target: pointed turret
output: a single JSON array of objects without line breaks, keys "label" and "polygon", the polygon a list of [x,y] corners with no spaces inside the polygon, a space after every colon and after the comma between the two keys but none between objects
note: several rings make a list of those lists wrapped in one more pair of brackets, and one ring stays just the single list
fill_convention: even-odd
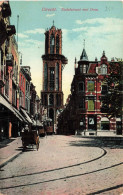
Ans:
[{"label": "pointed turret", "polygon": [[103,63],[107,62],[107,57],[105,56],[105,52],[104,50],[101,58],[101,62]]},{"label": "pointed turret", "polygon": [[88,57],[84,48],[80,57],[80,61],[88,61]]}]

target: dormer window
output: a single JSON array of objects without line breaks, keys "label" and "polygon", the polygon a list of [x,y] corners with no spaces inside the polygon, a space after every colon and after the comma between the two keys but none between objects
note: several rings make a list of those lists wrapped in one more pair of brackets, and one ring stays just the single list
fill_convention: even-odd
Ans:
[{"label": "dormer window", "polygon": [[106,73],[107,75],[107,65],[106,64],[102,64],[101,67],[101,74],[105,75]]},{"label": "dormer window", "polygon": [[86,73],[86,65],[84,63],[83,68],[83,73]]},{"label": "dormer window", "polygon": [[82,65],[80,65],[80,73],[82,73],[83,72],[82,67]]}]

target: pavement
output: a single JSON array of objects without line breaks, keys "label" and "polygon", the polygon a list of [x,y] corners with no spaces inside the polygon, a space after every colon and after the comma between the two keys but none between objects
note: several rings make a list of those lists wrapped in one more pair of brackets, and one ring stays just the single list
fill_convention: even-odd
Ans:
[{"label": "pavement", "polygon": [[[35,147],[34,148],[29,148],[15,159],[4,166],[0,171],[0,193],[8,195],[16,194],[21,195],[23,194],[28,195],[32,194],[39,195],[87,195],[101,194],[110,195],[119,194],[119,195],[123,193],[123,183],[122,185],[123,178],[122,174],[123,170],[123,166],[122,149],[121,145],[114,145],[114,141],[108,141],[104,143],[98,139],[96,140],[91,138],[91,136],[87,138],[72,136],[55,135],[51,136],[40,138],[40,144],[38,152]],[[18,151],[18,150],[22,151],[21,142],[20,144],[16,145],[15,150]],[[7,145],[16,144],[15,139]]]},{"label": "pavement", "polygon": [[[13,160],[18,157],[22,152],[23,154],[23,151],[19,149],[22,148],[22,144],[21,137],[16,137],[18,138],[11,138],[7,140],[5,140],[1,142],[0,143],[0,168],[1,168],[7,164],[9,162]],[[114,145],[115,148],[115,145],[119,145],[121,148],[123,145],[123,136],[105,136],[107,137],[103,136],[83,136],[77,135],[72,137],[86,138],[86,139],[88,138],[95,139],[99,141],[106,142],[112,141],[113,142],[112,145]]]},{"label": "pavement", "polygon": [[0,168],[1,168],[7,164],[9,162],[13,160],[19,155],[23,152],[22,151],[17,149],[23,146],[22,145],[21,137],[16,137],[18,138],[12,138],[5,140],[4,139],[1,143],[0,141]]}]

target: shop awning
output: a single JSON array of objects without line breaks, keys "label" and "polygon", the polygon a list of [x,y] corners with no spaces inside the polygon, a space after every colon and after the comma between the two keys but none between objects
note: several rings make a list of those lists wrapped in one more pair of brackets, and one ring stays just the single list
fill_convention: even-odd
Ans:
[{"label": "shop awning", "polygon": [[25,110],[21,108],[22,113],[25,118],[27,121],[27,122],[32,124],[33,123],[31,119],[27,113],[26,110]]},{"label": "shop awning", "polygon": [[106,117],[102,117],[101,120],[101,122],[109,122],[109,119]]},{"label": "shop awning", "polygon": [[38,119],[37,121],[33,121],[33,124],[31,125],[39,127],[43,127],[43,123],[41,123]]},{"label": "shop awning", "polygon": [[7,103],[7,99],[6,101],[0,94],[0,104],[4,105],[4,106],[10,110],[11,112],[15,113],[15,112],[12,106],[8,101]]},{"label": "shop awning", "polygon": [[1,104],[7,108],[8,110],[12,112],[17,119],[19,119],[19,121],[23,122],[27,122],[25,120],[18,110],[12,106],[9,102],[8,103],[6,99],[4,99],[0,94],[0,104]]},{"label": "shop awning", "polygon": [[116,118],[117,123],[118,122],[121,122],[121,118]]},{"label": "shop awning", "polygon": [[17,109],[13,107],[14,111],[16,112],[20,119],[21,120],[25,122],[26,124],[27,122],[24,117],[23,117],[19,111],[18,109],[17,111]]}]

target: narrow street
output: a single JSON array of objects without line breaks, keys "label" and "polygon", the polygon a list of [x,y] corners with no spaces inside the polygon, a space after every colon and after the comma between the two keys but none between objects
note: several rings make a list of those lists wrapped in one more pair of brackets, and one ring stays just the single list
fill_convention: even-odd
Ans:
[{"label": "narrow street", "polygon": [[[122,149],[119,147],[112,147],[112,145],[102,145],[99,140],[94,140],[90,139],[71,136],[62,136],[55,135],[51,136],[40,138],[40,147],[38,151],[34,148],[35,149],[30,148],[28,149],[11,162],[10,162],[5,166],[1,169],[0,190],[1,194],[14,195],[18,194],[19,195],[25,194],[28,195],[57,195],[68,195],[101,194],[119,194],[119,195],[123,193],[123,186],[122,184],[123,178],[122,174],[123,170],[122,161],[123,163],[122,154]],[[20,146],[17,150],[23,150]]]}]

